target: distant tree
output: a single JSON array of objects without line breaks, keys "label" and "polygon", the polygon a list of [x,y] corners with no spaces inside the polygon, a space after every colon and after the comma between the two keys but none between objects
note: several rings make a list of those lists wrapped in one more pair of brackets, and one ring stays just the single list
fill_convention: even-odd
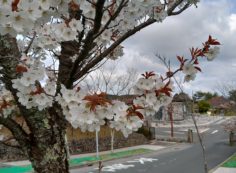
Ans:
[{"label": "distant tree", "polygon": [[229,92],[233,90],[236,90],[236,82],[234,81],[229,81],[227,82],[221,83],[217,83],[217,85],[215,87],[218,93],[219,93],[223,96],[225,97],[229,97]]},{"label": "distant tree", "polygon": [[210,105],[207,101],[203,100],[202,100],[198,102],[199,112],[201,113],[205,113],[210,109]]},{"label": "distant tree", "polygon": [[236,103],[236,90],[233,90],[229,91],[229,100],[235,101]]},{"label": "distant tree", "polygon": [[128,68],[125,73],[126,74],[119,74],[118,75],[116,65],[117,67],[117,63],[110,68],[112,69],[106,70],[107,69],[100,67],[102,68],[97,69],[93,74],[89,74],[86,78],[81,81],[80,85],[84,87],[89,93],[104,92],[114,95],[127,95],[131,94],[132,87],[134,86],[138,79],[138,74],[136,69],[132,68]]},{"label": "distant tree", "polygon": [[197,91],[193,96],[194,101],[203,100],[207,101],[208,100],[209,100],[214,97],[218,96],[218,95],[215,91],[214,93],[208,92]]}]

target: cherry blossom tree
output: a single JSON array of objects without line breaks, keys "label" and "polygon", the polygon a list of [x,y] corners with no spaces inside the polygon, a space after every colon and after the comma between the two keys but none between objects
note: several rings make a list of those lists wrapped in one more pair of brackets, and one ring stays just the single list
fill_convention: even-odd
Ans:
[{"label": "cherry blossom tree", "polygon": [[[107,124],[111,127],[122,131],[126,137],[141,126],[144,118],[154,113],[160,106],[168,104],[171,100],[171,77],[180,71],[184,71],[186,81],[193,80],[200,69],[198,65],[198,57],[206,57],[211,61],[218,52],[218,48],[213,46],[220,43],[210,37],[203,45],[202,49],[191,49],[191,60],[177,56],[180,63],[180,68],[174,71],[169,70],[164,77],[153,72],[147,72],[140,78],[135,87],[135,91],[138,96],[130,106],[118,101],[112,101],[106,98],[106,93],[87,94],[77,85],[77,81],[81,79],[96,67],[103,63],[105,59],[116,59],[123,54],[121,43],[142,29],[154,23],[163,21],[166,17],[180,14],[192,5],[196,5],[199,0],[66,0],[1,0],[0,5],[0,80],[4,85],[1,91],[0,112],[0,124],[9,129],[23,151],[29,159],[35,172],[40,173],[65,173],[69,172],[68,155],[65,138],[65,130],[69,123],[75,128],[79,128],[83,131],[98,131],[101,125]],[[21,116],[27,124],[27,129],[24,128],[13,119],[17,116]]]}]

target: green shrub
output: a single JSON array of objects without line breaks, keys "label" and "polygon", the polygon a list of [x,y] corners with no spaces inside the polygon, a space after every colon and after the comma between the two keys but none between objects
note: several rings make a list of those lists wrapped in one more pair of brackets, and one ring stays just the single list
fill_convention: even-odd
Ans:
[{"label": "green shrub", "polygon": [[199,112],[201,113],[205,113],[210,109],[210,105],[207,101],[203,100],[202,100],[198,102]]}]

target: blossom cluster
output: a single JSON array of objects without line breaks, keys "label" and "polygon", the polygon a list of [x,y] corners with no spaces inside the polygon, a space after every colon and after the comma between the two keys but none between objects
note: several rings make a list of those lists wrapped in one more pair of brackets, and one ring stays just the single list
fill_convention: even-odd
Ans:
[{"label": "blossom cluster", "polygon": [[203,47],[202,49],[196,48],[197,49],[192,48],[190,49],[191,55],[191,59],[184,59],[184,57],[177,56],[178,61],[179,59],[180,65],[180,69],[185,75],[185,81],[190,82],[188,81],[194,80],[198,71],[201,71],[201,69],[199,66],[199,58],[202,57],[206,57],[208,61],[210,61],[214,60],[219,53],[219,49],[221,49],[216,45],[220,45],[220,43],[216,40],[209,36],[208,40],[204,43],[203,42]]},{"label": "blossom cluster", "polygon": [[156,74],[152,72],[146,72],[138,81],[134,88],[135,95],[136,94],[140,96],[136,98],[133,101],[135,105],[137,105],[143,107],[143,115],[148,116],[154,115],[159,109],[162,106],[168,105],[171,101],[172,99],[170,93],[173,89],[173,86],[171,82],[165,83],[161,77]]},{"label": "blossom cluster", "polygon": [[[89,32],[95,24],[96,4],[96,0],[91,1],[83,0],[38,0],[40,1],[32,0],[9,0],[5,1],[0,1],[0,35],[11,34],[12,36],[21,35],[24,37],[35,34],[36,36],[31,48],[57,49],[60,45],[59,43],[63,41],[69,41],[82,39],[81,45]],[[102,10],[101,28],[97,35],[94,38],[97,44],[95,48],[100,50],[108,47],[109,45],[127,32],[148,19],[154,19],[158,22],[163,21],[167,16],[167,9],[176,1],[172,0],[164,2],[160,0],[124,0],[126,1],[118,0],[106,0]],[[122,55],[122,47],[119,47],[111,53],[107,58],[116,59]],[[187,3],[195,4],[198,0],[185,0],[182,4]]]},{"label": "blossom cluster", "polygon": [[[2,90],[0,90],[0,116],[2,116],[6,118],[12,114],[12,112],[14,112],[17,108],[14,103],[14,99],[10,91],[9,92],[6,88],[2,88]],[[0,124],[0,128],[1,130],[1,126]]]},{"label": "blossom cluster", "polygon": [[125,136],[126,136],[141,127],[143,121],[134,117],[127,117],[127,113],[128,107],[124,102],[113,100],[115,101],[111,101],[105,98],[105,96],[103,93],[99,94],[87,95],[84,91],[80,89],[68,90],[62,84],[61,89],[62,94],[57,96],[56,99],[60,104],[62,106],[63,112],[67,119],[71,124],[75,128],[79,128],[83,131],[89,131],[91,132],[100,130],[100,126],[107,124],[112,128],[122,131]]},{"label": "blossom cluster", "polygon": [[43,87],[42,86],[40,82],[44,80],[46,75],[44,64],[44,63],[39,60],[41,59],[33,59],[24,55],[23,57],[22,55],[22,63],[18,64],[16,71],[21,74],[19,78],[11,80],[13,84],[12,87],[18,90],[17,94],[19,102],[28,109],[35,107],[39,109],[40,110],[42,110],[48,107],[52,106],[53,101],[53,97],[55,93],[55,82],[50,80],[46,81],[47,84]]},{"label": "blossom cluster", "polygon": [[[168,71],[166,79],[162,76],[158,75],[153,72],[145,72],[139,79],[134,87],[134,92],[136,96],[132,104],[128,105],[123,102],[115,100],[109,100],[104,93],[97,93],[89,95],[80,88],[68,89],[62,84],[60,88],[60,92],[56,92],[56,76],[45,68],[44,62],[39,58],[35,58],[25,55],[22,56],[20,62],[16,67],[16,71],[20,76],[16,79],[12,79],[12,87],[17,90],[18,102],[28,109],[35,107],[40,111],[52,106],[54,102],[59,103],[66,118],[74,128],[79,128],[83,131],[99,131],[101,125],[108,125],[110,127],[121,131],[126,137],[134,131],[137,131],[143,124],[145,117],[154,115],[158,111],[160,107],[168,105],[172,101],[171,93],[174,88],[171,79],[172,76],[179,71],[183,71],[184,75],[190,75],[200,70],[198,59],[200,57],[206,57],[210,60],[214,59],[215,55],[218,51],[217,47],[211,47],[221,44],[210,36],[204,44],[203,49],[193,48],[191,50],[191,59],[186,59],[183,57],[177,57],[180,62],[180,68],[174,72]],[[1,94],[0,107],[1,116],[9,116],[15,108],[14,99],[9,91],[3,89]]]}]

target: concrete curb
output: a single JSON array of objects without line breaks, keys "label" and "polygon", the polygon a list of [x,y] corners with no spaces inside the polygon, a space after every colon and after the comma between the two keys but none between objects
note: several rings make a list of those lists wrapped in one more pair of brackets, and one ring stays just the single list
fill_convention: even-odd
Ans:
[{"label": "concrete curb", "polygon": [[[230,160],[232,156],[236,154],[236,152],[233,154],[227,159],[219,164],[215,167],[213,169],[209,170],[209,173],[213,173],[218,169],[222,166],[220,165],[222,165],[226,162]],[[234,169],[233,167],[232,169]]]}]

